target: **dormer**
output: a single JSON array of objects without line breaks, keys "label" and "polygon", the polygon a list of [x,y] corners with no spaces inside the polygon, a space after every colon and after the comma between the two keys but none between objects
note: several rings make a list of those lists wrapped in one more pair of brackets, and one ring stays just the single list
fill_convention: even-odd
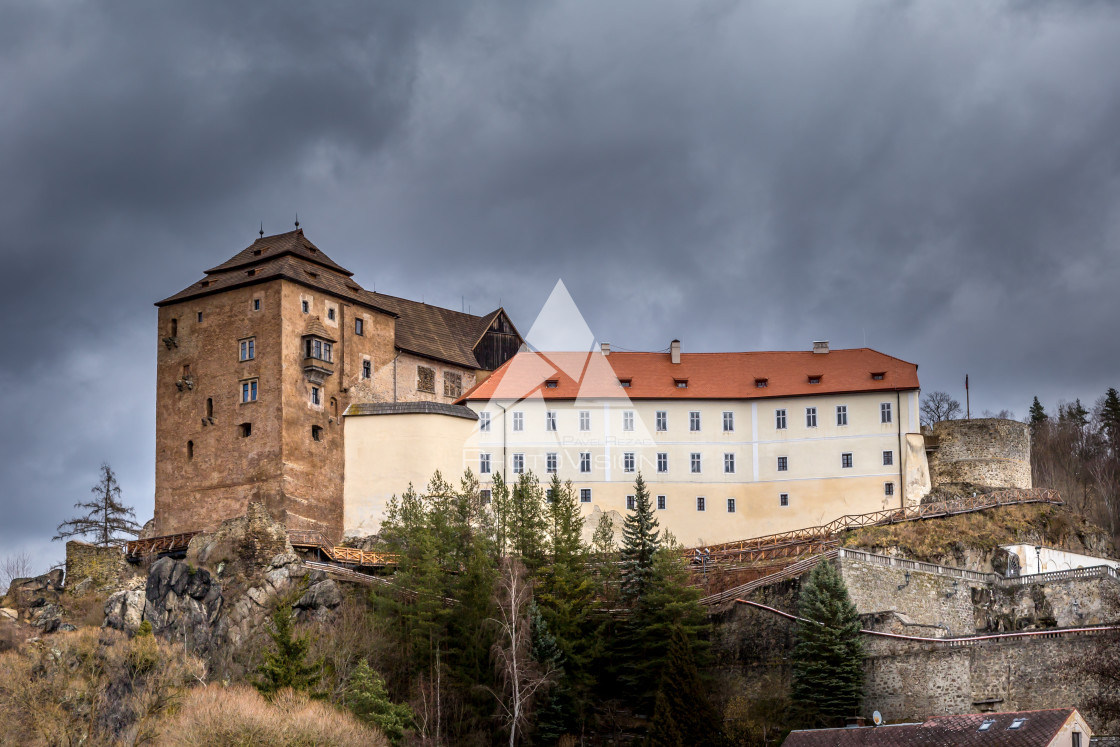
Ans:
[{"label": "dormer", "polygon": [[301,338],[301,346],[303,354],[303,367],[306,378],[314,384],[322,384],[326,377],[333,374],[333,348],[336,340],[323,324],[318,316],[313,316],[307,326]]}]

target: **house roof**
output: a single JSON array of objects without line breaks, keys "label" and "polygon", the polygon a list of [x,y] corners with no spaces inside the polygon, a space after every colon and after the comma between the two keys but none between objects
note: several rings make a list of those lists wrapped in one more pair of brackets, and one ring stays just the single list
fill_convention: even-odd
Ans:
[{"label": "house roof", "polygon": [[[1000,713],[951,715],[934,718],[919,724],[907,724],[857,728],[792,731],[783,743],[783,747],[1043,747],[1050,744],[1076,711],[1072,708]],[[1018,729],[1008,729],[1019,718],[1026,719]],[[988,720],[991,724],[984,732],[979,729]]]},{"label": "house roof", "polygon": [[365,290],[352,277],[352,273],[331,260],[298,230],[261,238],[228,260],[206,271],[207,276],[155,305],[164,306],[278,278],[287,279],[397,318],[395,346],[400,350],[468,368],[479,369],[480,365],[473,350],[496,316],[504,311],[498,308],[483,317]]},{"label": "house roof", "polygon": [[487,379],[464,395],[461,401],[539,397],[556,400],[584,398],[671,399],[754,399],[836,393],[911,390],[919,388],[916,365],[864,347],[820,354],[809,351],[702,353],[681,354],[679,364],[673,364],[669,353],[611,352],[607,357],[598,352],[578,353],[521,352],[509,360]]},{"label": "house roof", "polygon": [[343,414],[348,417],[355,416],[366,416],[412,414],[435,414],[462,418],[470,420],[478,420],[478,414],[466,406],[455,405],[439,402],[398,402],[394,403],[359,403],[351,404]]}]

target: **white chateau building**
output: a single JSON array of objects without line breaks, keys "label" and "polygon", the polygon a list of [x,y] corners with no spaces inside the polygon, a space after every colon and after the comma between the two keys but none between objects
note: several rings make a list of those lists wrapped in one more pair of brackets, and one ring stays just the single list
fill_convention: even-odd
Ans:
[{"label": "white chateau building", "polygon": [[680,341],[673,341],[669,353],[611,352],[607,343],[597,353],[519,353],[460,400],[479,416],[464,450],[464,463],[488,486],[499,471],[508,482],[530,469],[546,483],[554,472],[574,486],[586,512],[625,512],[633,499],[635,477],[642,473],[662,525],[686,545],[712,544],[826,523],[838,517],[916,503],[929,489],[928,469],[919,425],[917,365],[868,349],[830,350],[827,343],[815,343],[812,352],[680,353]]}]

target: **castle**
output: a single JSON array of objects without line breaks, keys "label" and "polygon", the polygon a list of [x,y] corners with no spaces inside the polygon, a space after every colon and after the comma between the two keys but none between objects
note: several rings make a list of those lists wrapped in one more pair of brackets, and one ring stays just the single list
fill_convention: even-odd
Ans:
[{"label": "castle", "polygon": [[453,481],[468,467],[479,479],[485,501],[499,472],[508,483],[524,472],[571,481],[590,524],[598,512],[623,514],[633,503],[634,478],[644,475],[662,525],[687,545],[709,544],[826,523],[835,517],[915,504],[930,490],[930,465],[919,426],[917,365],[870,349],[834,350],[824,341],[803,352],[683,353],[677,340],[663,353],[612,352],[609,345],[583,353],[530,351],[503,308],[480,317],[366,290],[298,230],[261,238],[182,291],[159,302],[155,534],[164,535],[210,528],[259,501],[290,528],[316,530],[331,540],[377,532],[389,499],[412,484],[421,490],[436,469]]}]

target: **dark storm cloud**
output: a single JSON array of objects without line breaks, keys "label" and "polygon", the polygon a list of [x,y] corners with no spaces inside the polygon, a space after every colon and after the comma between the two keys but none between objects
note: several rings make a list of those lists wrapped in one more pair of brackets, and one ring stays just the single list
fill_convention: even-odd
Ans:
[{"label": "dark storm cloud", "polygon": [[269,232],[287,229],[297,209],[310,236],[368,287],[478,312],[505,303],[524,332],[558,277],[563,278],[596,335],[624,348],[659,349],[678,336],[687,350],[802,348],[822,336],[841,346],[870,345],[920,364],[925,389],[958,389],[966,371],[973,376],[975,408],[1024,412],[1031,396],[1092,399],[1115,381],[1120,179],[1120,15],[1110,3],[649,3],[493,3],[261,4],[256,11],[221,2],[177,6],[57,2],[7,9],[0,31],[0,151],[3,289],[4,508],[0,548],[27,546],[44,559],[62,550],[43,542],[70,504],[84,496],[103,458],[114,463],[143,520],[151,514],[154,392],[154,300],[175,292],[250,242],[261,219]]}]

